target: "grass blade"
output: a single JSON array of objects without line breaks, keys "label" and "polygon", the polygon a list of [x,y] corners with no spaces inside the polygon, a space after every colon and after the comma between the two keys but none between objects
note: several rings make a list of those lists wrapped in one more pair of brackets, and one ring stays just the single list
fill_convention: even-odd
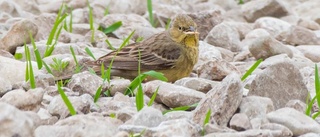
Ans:
[{"label": "grass blade", "polygon": [[57,87],[58,85],[58,91],[60,95],[67,107],[71,115],[76,115],[76,112],[73,106],[70,101],[66,95],[64,91],[60,86],[58,83]]},{"label": "grass blade", "polygon": [[70,50],[76,65],[76,69],[75,72],[78,73],[80,72],[81,68],[82,67],[80,67],[75,54],[74,50],[72,46],[70,46]]},{"label": "grass blade", "polygon": [[153,14],[152,0],[147,0],[147,6],[149,17],[150,24],[154,27],[155,27],[154,19]]},{"label": "grass blade", "polygon": [[33,71],[33,69],[30,55],[30,51],[27,45],[26,47],[26,51],[25,51],[27,55],[26,58],[27,56],[28,67],[28,71],[30,72],[28,72],[30,84],[31,89],[32,89],[36,88],[35,79]]},{"label": "grass blade", "polygon": [[152,106],[155,99],[157,95],[159,89],[159,85],[156,90],[153,94],[149,102],[148,103],[149,108],[151,106]]},{"label": "grass blade", "polygon": [[113,32],[118,29],[122,26],[122,21],[117,21],[119,22],[116,22],[112,24],[108,27],[107,28],[99,27],[99,29],[97,30],[99,30],[105,33],[105,34],[109,34],[109,33]]},{"label": "grass blade", "polygon": [[100,85],[98,89],[97,88],[96,93],[94,97],[94,102],[95,104],[98,100],[101,94],[102,89],[102,85]]},{"label": "grass blade", "polygon": [[43,64],[45,67],[48,73],[52,74],[53,76],[53,73],[49,66],[42,60]]},{"label": "grass blade", "polygon": [[32,43],[34,53],[36,58],[38,69],[41,69],[43,65],[42,63],[42,59],[39,51],[36,45],[32,35],[30,31],[29,30],[29,34],[31,41],[31,45]]},{"label": "grass blade", "polygon": [[[209,109],[206,114],[206,116],[203,123],[203,127],[205,126],[205,125],[209,123],[211,114],[211,109]],[[206,135],[205,134],[205,132],[204,127],[202,131],[202,136]]]},{"label": "grass blade", "polygon": [[195,107],[199,104],[197,103],[194,104],[186,106],[184,106],[173,108],[170,110],[164,111],[163,114],[165,114],[169,112],[176,111],[184,111],[189,109],[193,107]]},{"label": "grass blade", "polygon": [[136,105],[137,111],[140,111],[144,106],[144,96],[142,88],[142,86],[141,82],[140,82],[137,92],[136,96],[135,97],[136,101]]},{"label": "grass blade", "polygon": [[320,107],[320,82],[318,68],[316,63],[315,66],[315,83],[316,97],[317,102],[319,107]]},{"label": "grass blade", "polygon": [[96,59],[91,51],[87,46],[85,49],[85,50],[87,54],[95,60],[96,60]]},{"label": "grass blade", "polygon": [[264,59],[260,59],[256,61],[250,68],[242,77],[241,80],[243,81],[256,69],[263,60]]},{"label": "grass blade", "polygon": [[28,60],[27,47],[25,42],[24,44],[24,48],[26,60],[26,64],[25,77],[25,81],[28,81],[29,79],[30,74],[29,73],[29,69]]},{"label": "grass blade", "polygon": [[144,73],[142,74],[144,74],[152,77],[162,81],[168,81],[166,77],[165,77],[163,73],[159,72],[157,72],[152,70]]}]

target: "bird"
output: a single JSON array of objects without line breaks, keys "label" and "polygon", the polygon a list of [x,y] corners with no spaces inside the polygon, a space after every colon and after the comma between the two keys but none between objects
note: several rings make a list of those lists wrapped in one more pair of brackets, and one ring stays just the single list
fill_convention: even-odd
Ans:
[{"label": "bird", "polygon": [[[92,68],[96,72],[100,73],[102,64],[107,69],[112,61],[111,76],[117,76],[122,77],[128,79],[133,79],[139,74],[138,67],[140,67],[141,73],[146,72],[152,70],[163,73],[168,80],[168,82],[173,82],[184,77],[189,76],[198,60],[199,34],[197,31],[197,25],[189,15],[183,14],[177,14],[172,20],[168,29],[160,33],[154,35],[140,42],[130,44],[124,47],[118,51],[113,51],[105,55],[94,61],[87,61],[84,66]],[[146,81],[154,80],[148,77]]]}]

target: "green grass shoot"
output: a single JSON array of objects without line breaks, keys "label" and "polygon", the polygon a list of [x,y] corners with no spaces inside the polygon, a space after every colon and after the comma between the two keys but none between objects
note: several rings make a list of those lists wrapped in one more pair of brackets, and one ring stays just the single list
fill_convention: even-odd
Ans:
[{"label": "green grass shoot", "polygon": [[105,40],[105,41],[110,49],[112,50],[116,50],[112,45],[108,39]]},{"label": "green grass shoot", "polygon": [[251,76],[251,74],[259,65],[263,60],[264,59],[260,59],[256,61],[244,75],[242,76],[241,80],[244,81],[250,74]]},{"label": "green grass shoot", "polygon": [[42,60],[43,64],[44,65],[46,70],[47,70],[48,73],[53,75],[53,73],[49,66]]},{"label": "green grass shoot", "polygon": [[147,6],[149,17],[149,21],[152,26],[155,27],[155,21],[154,20],[153,13],[152,0],[147,0]]},{"label": "green grass shoot", "polygon": [[93,43],[95,41],[94,36],[95,31],[93,23],[94,23],[93,16],[92,7],[90,5],[89,1],[87,0],[87,4],[89,11],[89,21],[91,33],[91,43]]},{"label": "green grass shoot", "polygon": [[168,30],[170,26],[171,21],[170,17],[167,21],[165,28],[165,30]]},{"label": "green grass shoot", "polygon": [[[135,97],[136,101],[136,105],[137,111],[140,111],[144,106],[144,93],[143,93],[141,77],[139,77],[139,84],[137,92]],[[141,54],[139,49],[138,56],[139,54],[138,65],[138,75],[140,75],[141,71],[140,69],[141,65],[140,67],[141,63]]]},{"label": "green grass shoot", "polygon": [[143,41],[144,38],[142,37],[138,37],[135,42],[139,42]]},{"label": "green grass shoot", "polygon": [[151,70],[152,71],[145,72],[137,76],[131,83],[125,92],[125,95],[129,95],[133,96],[134,94],[133,92],[139,85],[141,83],[140,80],[140,78],[142,82],[146,77],[147,79],[147,76],[150,76],[159,80],[166,81],[167,81],[167,79],[164,75],[163,73],[158,72]]},{"label": "green grass shoot", "polygon": [[50,67],[55,70],[61,73],[68,65],[69,63],[70,62],[62,61],[62,59],[52,58],[53,62],[52,64],[49,64]]},{"label": "green grass shoot", "polygon": [[197,103],[194,104],[186,106],[184,106],[173,108],[169,110],[164,111],[163,114],[165,114],[169,112],[176,111],[185,111],[189,109],[197,106],[199,104]]},{"label": "green grass shoot", "polygon": [[153,105],[154,100],[155,100],[158,93],[159,87],[159,85],[156,90],[153,94],[149,102],[148,101],[148,105],[149,107]]},{"label": "green grass shoot", "polygon": [[102,90],[102,85],[100,85],[96,91],[96,93],[94,97],[94,102],[95,104],[98,100],[101,94]]},{"label": "green grass shoot", "polygon": [[87,46],[85,49],[85,50],[87,54],[95,60],[96,60],[96,59],[91,51]]},{"label": "green grass shoot", "polygon": [[27,45],[25,43],[24,45],[25,49],[26,63],[26,67],[25,80],[28,81],[29,79],[31,89],[37,88],[36,87],[36,86],[34,74],[32,64],[30,53],[30,51]]},{"label": "green grass shoot", "polygon": [[[205,125],[209,123],[211,114],[211,109],[209,109],[206,114],[206,116],[203,123],[203,127],[205,127]],[[202,132],[202,136],[206,135],[205,134],[205,130],[203,128]]]},{"label": "green grass shoot", "polygon": [[76,115],[76,112],[72,104],[66,95],[64,91],[59,84],[57,84],[58,90],[59,93],[64,102],[68,109],[71,115]]},{"label": "green grass shoot", "polygon": [[119,22],[116,22],[112,24],[106,28],[104,28],[101,26],[99,26],[98,30],[99,30],[105,33],[105,34],[109,34],[109,33],[113,32],[118,29],[122,26],[122,21],[117,21]]},{"label": "green grass shoot", "polygon": [[[52,53],[54,49],[55,45],[57,42],[59,36],[61,32],[62,27],[63,29],[63,24],[58,30],[58,28],[62,22],[68,15],[66,14],[60,15],[62,14],[63,6],[64,8],[63,4],[64,5],[63,3],[60,8],[54,24],[49,35],[46,45],[47,45],[45,52],[43,56],[43,58],[46,57],[50,56]],[[53,42],[54,39],[55,41],[55,43],[51,43]]]},{"label": "green grass shoot", "polygon": [[75,72],[78,73],[81,71],[81,67],[78,62],[73,48],[74,47],[70,46],[70,50],[76,65],[76,69]]},{"label": "green grass shoot", "polygon": [[15,59],[19,60],[23,58],[23,57],[22,53],[15,53],[14,56]]},{"label": "green grass shoot", "polygon": [[42,63],[42,59],[39,51],[36,45],[33,37],[30,31],[29,30],[29,34],[31,41],[31,45],[32,43],[34,53],[35,55],[38,68],[39,69],[41,69],[43,65]]}]

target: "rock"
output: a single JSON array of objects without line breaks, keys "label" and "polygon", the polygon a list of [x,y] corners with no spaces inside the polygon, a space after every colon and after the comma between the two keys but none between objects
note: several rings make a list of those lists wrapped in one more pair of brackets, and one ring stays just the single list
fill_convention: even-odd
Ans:
[{"label": "rock", "polygon": [[274,111],[274,108],[272,100],[270,98],[255,96],[248,96],[243,98],[239,107],[240,111],[240,113],[243,113],[247,115],[250,120],[254,118],[266,118],[266,114],[270,112]]},{"label": "rock", "polygon": [[43,99],[44,91],[42,88],[38,88],[34,89],[31,89],[26,92],[23,90],[22,89],[18,89],[10,91],[1,97],[0,102],[4,102],[14,106],[20,110],[31,111],[37,112],[40,108],[42,99]]},{"label": "rock", "polygon": [[284,105],[290,100],[294,99],[298,99],[304,102],[305,102],[306,99],[308,95],[308,91],[303,81],[303,79],[299,71],[292,62],[280,62],[269,67],[264,70],[259,74],[256,77],[253,81],[249,90],[249,95],[255,95],[264,97],[268,97],[272,100],[274,104],[276,109],[286,106]]},{"label": "rock", "polygon": [[305,113],[307,106],[305,103],[299,100],[291,100],[284,106],[286,107],[293,108],[302,113]]},{"label": "rock", "polygon": [[155,20],[155,22],[159,22],[163,27],[165,26],[165,22],[166,22],[173,17],[178,14],[183,14],[187,12],[181,7],[186,5],[187,4],[181,5],[181,6],[176,4],[175,5],[172,3],[180,3],[177,1],[173,2],[175,1],[169,2],[168,0],[168,3],[159,2],[158,4],[153,4],[153,12]]},{"label": "rock", "polygon": [[[14,59],[14,56],[10,53],[9,52],[4,50],[0,50],[0,56],[1,56]],[[1,38],[1,34],[0,36]],[[0,31],[0,33],[1,33],[1,32]]]},{"label": "rock", "polygon": [[238,131],[242,131],[246,130],[251,129],[251,125],[249,119],[247,115],[243,113],[238,113],[234,115],[233,115],[230,121],[230,123],[229,123],[231,128],[236,130]]},{"label": "rock", "polygon": [[262,125],[270,123],[268,119],[267,120],[266,115],[262,116],[264,117],[257,117],[250,120],[251,126],[252,124],[252,129],[261,129],[261,127]]},{"label": "rock", "polygon": [[30,1],[18,0],[14,0],[15,3],[20,6],[19,8],[23,9],[24,12],[29,12],[36,15],[40,14],[40,9],[39,11],[38,3],[35,1]]},{"label": "rock", "polygon": [[192,137],[196,137],[200,136],[201,127],[190,120],[186,119],[177,119],[175,120],[170,120],[162,122],[158,127],[155,127],[147,129],[144,134],[146,136],[175,136]]},{"label": "rock", "polygon": [[282,108],[275,111],[268,113],[267,116],[268,120],[273,123],[277,123],[283,125],[287,127],[292,131],[293,135],[293,136],[297,136],[302,135],[308,133],[320,133],[320,125],[315,121],[311,118],[300,112],[292,108]]},{"label": "rock", "polygon": [[262,37],[258,38],[250,45],[249,46],[249,50],[252,55],[257,59],[261,59],[259,58],[265,59],[272,56],[280,54],[286,54],[290,57],[294,56],[291,50],[291,49],[284,45],[280,42],[269,36],[265,36],[267,37]]},{"label": "rock", "polygon": [[176,81],[175,82],[174,84],[182,86],[199,91],[204,92],[202,93],[206,93],[213,88],[218,84],[220,83],[218,82],[209,80],[201,78],[193,78],[185,77],[187,78],[183,78]]},{"label": "rock", "polygon": [[131,81],[126,79],[112,79],[110,82],[110,88],[109,88],[111,96],[114,96],[117,92],[124,93],[131,83]]},{"label": "rock", "polygon": [[223,21],[221,13],[219,10],[213,10],[209,11],[202,11],[195,13],[191,13],[187,15],[189,16],[194,20],[197,25],[197,30],[199,33],[199,40],[204,40],[205,38],[208,34],[211,29],[215,26]]},{"label": "rock", "polygon": [[[38,16],[35,16],[33,19],[34,23],[38,26],[38,31],[34,37],[33,37],[35,40],[36,41],[42,40],[48,37],[50,33],[54,23],[57,15],[55,14],[47,13],[43,13]],[[44,52],[39,52],[42,53]],[[37,45],[38,47],[38,44]]]},{"label": "rock", "polygon": [[[70,115],[70,113],[66,105],[62,99],[60,95],[59,96],[55,96],[47,107],[47,109],[51,115],[59,117],[61,119],[63,119]],[[79,97],[77,96],[69,96],[68,99],[69,99],[77,114],[85,114],[89,113],[90,107],[90,100],[89,100],[83,95]]]},{"label": "rock", "polygon": [[[59,121],[55,124],[53,125],[39,126],[35,131],[35,137],[56,137],[57,135],[68,136],[88,136],[86,137],[93,136],[113,136],[117,133],[117,129],[120,124],[122,124],[123,123],[119,120],[113,118],[105,117],[97,115],[76,115]],[[109,130],[104,130],[107,129]]]},{"label": "rock", "polygon": [[293,135],[292,131],[286,127],[282,125],[274,123],[267,123],[265,124],[264,124],[259,128],[263,129],[267,129],[277,131],[281,131],[283,136],[290,137],[294,136]]},{"label": "rock", "polygon": [[316,33],[312,31],[302,27],[298,26],[291,26],[288,30],[282,33],[276,37],[276,39],[284,43],[287,43],[291,45],[319,45],[320,43],[320,38],[318,37],[317,37]]},{"label": "rock", "polygon": [[0,129],[1,131],[0,136],[18,136],[29,137],[33,136],[34,131],[36,127],[36,124],[30,116],[26,112],[22,111],[21,111],[13,106],[10,105],[6,103],[0,102],[0,125],[1,123]]},{"label": "rock", "polygon": [[115,114],[116,118],[122,121],[122,122],[126,122],[133,118],[137,113],[137,109],[134,107],[124,107],[116,111],[109,111],[110,114],[113,114],[111,113]]},{"label": "rock", "polygon": [[7,93],[8,91],[12,89],[12,85],[11,85],[10,81],[6,81],[4,78],[0,77],[0,97]]},{"label": "rock", "polygon": [[202,125],[206,114],[208,110],[211,110],[211,114],[209,123],[224,126],[226,126],[228,122],[237,109],[240,104],[242,97],[242,85],[238,74],[232,73],[225,78],[220,85],[209,91],[204,98],[200,101],[198,105],[194,111],[193,120],[196,124]]},{"label": "rock", "polygon": [[242,5],[241,9],[246,20],[250,22],[254,22],[257,19],[264,16],[280,17],[288,15],[288,10],[286,6],[282,1],[278,0],[266,0],[268,1],[260,0],[254,0],[256,1],[251,1],[247,2],[243,5]]},{"label": "rock", "polygon": [[[50,74],[40,74],[36,76],[35,77],[35,81],[36,87],[45,89],[46,88],[50,86],[55,86],[55,83],[54,76]],[[24,89],[29,90],[31,88],[30,85],[30,81],[26,81],[28,82],[24,82],[22,86],[23,86]]]},{"label": "rock", "polygon": [[320,134],[312,133],[308,133],[306,134],[301,135],[298,137],[319,137],[320,135]]},{"label": "rock", "polygon": [[267,58],[261,62],[261,63],[258,67],[258,68],[263,69],[267,68],[275,64],[283,62],[287,62],[294,61],[286,54],[277,54],[279,55],[275,55]]},{"label": "rock", "polygon": [[34,38],[37,33],[38,29],[38,27],[33,21],[26,19],[22,19],[24,20],[19,21],[12,25],[12,26],[6,35],[1,39],[0,40],[0,49],[7,51],[11,53],[14,53],[17,47],[21,46],[25,43],[30,43],[31,39],[30,41],[29,32]]},{"label": "rock", "polygon": [[216,133],[227,133],[225,132],[231,133],[235,133],[236,131],[227,127],[223,126],[220,126],[216,124],[213,124],[207,123],[204,127],[205,134]]},{"label": "rock", "polygon": [[191,119],[193,114],[191,113],[193,112],[185,111],[170,111],[172,112],[165,113],[164,116],[166,120],[182,119],[184,118],[187,119]]},{"label": "rock", "polygon": [[281,133],[283,132],[275,130],[270,130],[254,129],[250,129],[252,130],[247,130],[242,132],[230,133],[229,132],[223,133],[213,133],[203,136],[206,137],[240,137],[238,136],[243,137],[266,137],[270,136],[275,137],[289,137],[291,136],[287,136]]},{"label": "rock", "polygon": [[110,14],[115,14],[119,13],[124,14],[130,14],[134,13],[140,15],[144,15],[147,10],[147,1],[143,0],[134,1],[122,0],[114,1],[110,0],[110,1],[109,5],[113,5],[115,6],[110,6],[109,9]]},{"label": "rock", "polygon": [[144,90],[145,94],[151,98],[151,97],[158,87],[159,87],[157,96],[156,97],[155,101],[159,103],[162,103],[171,108],[192,105],[199,102],[205,95],[204,93],[191,89],[176,85],[164,82],[158,80],[154,80],[154,81],[147,82],[144,86]]},{"label": "rock", "polygon": [[81,95],[87,93],[93,96],[96,94],[97,89],[101,86],[104,88],[104,86],[103,79],[100,77],[87,71],[73,75],[69,82],[68,83],[67,87],[76,92],[79,92],[80,94]]},{"label": "rock", "polygon": [[164,117],[162,114],[162,112],[154,108],[145,106],[147,107],[142,108],[144,109],[142,109],[128,121],[124,124],[130,124],[139,126],[152,127],[157,127],[160,123],[164,121],[165,118]]},{"label": "rock", "polygon": [[227,76],[228,75],[235,72],[238,73],[240,73],[239,72],[235,66],[229,63],[228,62],[221,59],[215,59],[213,60],[209,60],[198,66],[197,65],[195,69],[194,67],[194,70],[197,74],[199,78],[202,78],[212,80],[221,80]]},{"label": "rock", "polygon": [[306,57],[314,62],[320,62],[320,55],[318,54],[320,51],[320,45],[300,45],[302,46],[297,46],[296,48],[301,51],[304,55]]},{"label": "rock", "polygon": [[229,50],[219,47],[216,48],[220,51],[222,59],[226,60],[224,61],[232,62],[234,57],[235,53]]},{"label": "rock", "polygon": [[284,21],[277,18],[271,17],[264,17],[257,19],[254,23],[254,28],[257,29],[263,29],[270,33],[272,37],[273,36],[274,37],[280,34],[289,30],[292,25],[287,22]]},{"label": "rock", "polygon": [[194,67],[195,68],[196,68],[200,65],[207,61],[217,59],[222,59],[222,56],[220,51],[214,46],[207,43],[203,41],[199,41],[199,54],[198,61]]},{"label": "rock", "polygon": [[239,33],[235,27],[234,27],[227,22],[222,22],[211,29],[211,30],[207,36],[204,41],[212,45],[220,47],[236,52],[241,50],[240,43],[240,37]]},{"label": "rock", "polygon": [[123,95],[123,94],[118,92],[118,93],[115,94],[113,98],[109,97],[100,97],[98,101],[96,102],[99,107],[103,110],[101,111],[108,111],[112,110],[114,111],[118,111],[123,108],[130,107],[135,107],[134,102],[135,101],[129,100],[131,99],[127,96]]},{"label": "rock", "polygon": [[[116,36],[116,37],[121,39],[129,36],[130,33],[134,30],[136,30],[142,27],[147,27],[151,28],[152,27],[150,23],[144,18],[138,15],[134,14],[108,14],[102,19],[99,25],[105,28],[106,28],[116,22],[121,21],[122,21],[122,26],[118,29],[111,33]],[[141,36],[145,38],[147,37],[145,36]]]}]

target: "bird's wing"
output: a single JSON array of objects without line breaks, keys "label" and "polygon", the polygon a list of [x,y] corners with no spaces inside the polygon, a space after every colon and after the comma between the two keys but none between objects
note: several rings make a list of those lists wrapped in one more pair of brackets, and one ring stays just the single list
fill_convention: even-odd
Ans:
[{"label": "bird's wing", "polygon": [[175,67],[174,66],[181,53],[180,47],[177,43],[171,40],[166,33],[161,33],[152,37],[143,41],[144,42],[130,44],[123,48],[118,52],[114,51],[100,58],[96,61],[88,63],[95,66],[101,66],[102,62],[108,68],[110,63],[113,59],[112,67],[113,69],[128,70],[138,70],[139,62],[138,63],[139,58],[141,59],[140,70],[161,70]]}]

